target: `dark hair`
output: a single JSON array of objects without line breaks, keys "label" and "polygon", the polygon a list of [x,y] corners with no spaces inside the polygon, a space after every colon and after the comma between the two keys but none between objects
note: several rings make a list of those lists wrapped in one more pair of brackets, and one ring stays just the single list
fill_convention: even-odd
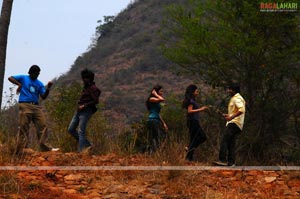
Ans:
[{"label": "dark hair", "polygon": [[149,111],[150,105],[150,98],[153,97],[155,96],[152,94],[153,89],[154,90],[155,90],[157,94],[159,91],[160,89],[161,91],[162,87],[161,85],[157,85],[155,86],[151,89],[151,92],[148,98],[147,97],[146,106]]},{"label": "dark hair", "polygon": [[87,78],[91,80],[92,81],[94,81],[94,72],[93,72],[90,70],[86,68],[87,69],[82,70],[81,73],[81,78]]},{"label": "dark hair", "polygon": [[230,89],[234,91],[236,93],[240,93],[240,86],[237,84],[230,84],[232,85],[228,86],[228,89]]},{"label": "dark hair", "polygon": [[32,65],[29,70],[28,73],[28,74],[39,73],[41,69],[40,68],[38,65]]},{"label": "dark hair", "polygon": [[185,93],[185,97],[182,103],[182,108],[187,108],[189,103],[191,99],[195,99],[195,97],[193,93],[194,93],[197,88],[197,86],[193,84],[189,85],[186,89]]}]

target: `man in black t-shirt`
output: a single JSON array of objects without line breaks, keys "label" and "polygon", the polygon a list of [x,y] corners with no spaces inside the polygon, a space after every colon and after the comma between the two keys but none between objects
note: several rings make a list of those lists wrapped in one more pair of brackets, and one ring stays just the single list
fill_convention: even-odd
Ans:
[{"label": "man in black t-shirt", "polygon": [[[81,73],[82,80],[84,84],[84,88],[83,88],[81,96],[78,102],[78,105],[77,110],[72,119],[68,128],[68,132],[77,140],[79,144],[78,148],[78,152],[82,152],[84,149],[88,149],[91,147],[91,143],[87,140],[86,135],[86,130],[87,124],[92,115],[97,111],[96,105],[98,104],[100,95],[101,93],[100,89],[95,85],[94,80],[94,73],[88,69],[84,69]],[[78,131],[76,130],[77,128],[78,126]]]}]

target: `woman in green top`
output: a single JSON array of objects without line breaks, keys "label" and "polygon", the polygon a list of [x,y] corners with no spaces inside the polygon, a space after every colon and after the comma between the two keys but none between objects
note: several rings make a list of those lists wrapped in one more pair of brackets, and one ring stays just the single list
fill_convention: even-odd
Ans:
[{"label": "woman in green top", "polygon": [[148,145],[147,147],[150,153],[156,151],[159,147],[161,143],[165,138],[166,136],[166,132],[168,128],[166,124],[160,115],[161,105],[160,103],[165,101],[165,100],[162,96],[163,92],[162,87],[163,86],[157,85],[151,91],[150,95],[147,100],[146,102],[146,106],[149,112],[147,124],[148,128]]}]

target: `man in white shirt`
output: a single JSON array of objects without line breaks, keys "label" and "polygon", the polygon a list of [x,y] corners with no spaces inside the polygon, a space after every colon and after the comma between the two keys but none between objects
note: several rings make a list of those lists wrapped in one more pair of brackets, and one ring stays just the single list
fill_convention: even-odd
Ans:
[{"label": "man in white shirt", "polygon": [[226,123],[226,128],[221,140],[219,155],[219,161],[216,161],[215,164],[223,166],[235,166],[235,145],[237,136],[241,133],[243,128],[246,108],[246,103],[244,99],[240,94],[240,87],[236,85],[233,85],[228,87],[228,92],[231,97],[231,98],[228,105],[228,114],[223,114],[223,115],[227,122]]}]

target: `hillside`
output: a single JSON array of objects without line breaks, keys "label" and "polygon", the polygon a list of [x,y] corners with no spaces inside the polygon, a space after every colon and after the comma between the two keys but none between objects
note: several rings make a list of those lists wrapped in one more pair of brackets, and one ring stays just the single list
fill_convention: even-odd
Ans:
[{"label": "hillside", "polygon": [[146,111],[144,103],[149,94],[152,87],[156,84],[161,84],[164,88],[165,96],[171,95],[178,95],[181,100],[185,87],[192,81],[184,77],[182,77],[175,74],[177,66],[166,59],[159,50],[161,42],[160,31],[164,7],[171,3],[182,2],[182,0],[170,1],[150,0],[139,0],[131,4],[114,19],[113,22],[106,24],[101,32],[101,36],[92,43],[90,49],[76,59],[69,72],[57,79],[57,86],[67,85],[72,82],[80,80],[80,71],[84,68],[89,68],[96,72],[96,82],[102,90],[101,99],[105,106],[104,112],[108,119],[114,123],[114,126],[129,124],[138,120],[145,115]]},{"label": "hillside", "polygon": [[[200,166],[209,166],[199,162],[190,163],[182,162],[180,166],[187,166],[187,168],[203,168],[192,170],[163,170],[162,168],[157,170],[133,169],[124,169],[128,166],[158,166],[173,166],[167,162],[160,162],[152,157],[143,155],[119,156],[115,154],[100,156],[74,153],[48,152],[42,153],[30,150],[28,150],[26,155],[22,162],[19,162],[18,166],[32,166],[31,170],[23,168],[18,171],[7,171],[1,175],[0,180],[1,191],[0,192],[0,198],[6,198],[19,199],[23,198],[38,199],[42,198],[47,199],[75,199],[79,198],[88,199],[134,199],[138,198],[151,199],[200,199],[204,198],[223,199],[240,199],[251,198],[264,199],[268,198],[277,199],[282,198],[289,199],[300,198],[300,176],[299,171],[277,170],[248,170],[243,167],[228,168],[216,167],[205,168]],[[34,166],[44,166],[44,170],[42,167],[36,167]],[[72,166],[68,168],[66,168],[62,166]]]}]

